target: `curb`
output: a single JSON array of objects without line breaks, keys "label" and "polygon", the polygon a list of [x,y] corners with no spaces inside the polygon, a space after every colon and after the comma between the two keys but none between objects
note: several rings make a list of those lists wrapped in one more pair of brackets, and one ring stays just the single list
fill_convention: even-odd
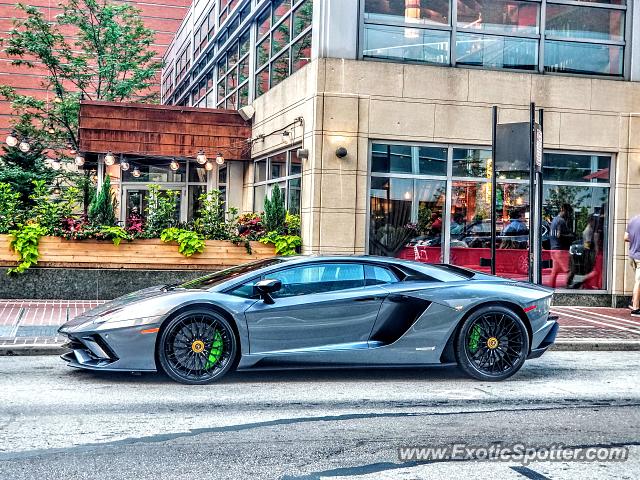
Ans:
[{"label": "curb", "polygon": [[[548,351],[640,351],[640,340],[618,340],[596,339],[578,340],[580,339],[558,340]],[[61,344],[42,344],[20,345],[10,344],[12,345],[0,345],[0,356],[29,356],[52,355],[60,355],[67,351]]]},{"label": "curb", "polygon": [[0,356],[30,356],[53,355],[60,355],[68,350],[64,348],[59,344],[32,344],[30,345],[0,345]]}]

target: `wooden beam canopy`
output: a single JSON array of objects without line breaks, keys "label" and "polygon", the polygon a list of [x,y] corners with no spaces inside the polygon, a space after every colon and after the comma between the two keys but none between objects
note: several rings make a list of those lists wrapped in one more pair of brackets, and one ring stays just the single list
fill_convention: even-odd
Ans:
[{"label": "wooden beam canopy", "polygon": [[208,158],[214,158],[218,152],[222,153],[226,160],[250,160],[250,147],[246,142],[251,136],[251,127],[236,111],[143,104],[94,101],[82,101],[80,107],[79,130],[79,147],[81,152],[102,154],[111,151],[116,154],[156,157],[172,157],[195,158],[199,150],[204,149]]}]

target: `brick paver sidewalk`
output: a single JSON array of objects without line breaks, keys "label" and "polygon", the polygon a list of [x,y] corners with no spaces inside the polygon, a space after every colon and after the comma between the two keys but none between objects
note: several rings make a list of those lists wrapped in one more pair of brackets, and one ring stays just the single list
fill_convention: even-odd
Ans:
[{"label": "brick paver sidewalk", "polygon": [[[102,301],[49,300],[45,301],[23,300],[0,300],[0,347],[9,348],[15,346],[60,345],[67,340],[57,335],[57,329],[62,324],[85,311],[103,303]],[[631,317],[630,310],[594,307],[552,307],[552,313],[559,316],[561,328],[557,339],[559,343],[617,342],[621,344],[630,343],[640,344],[640,318]]]}]

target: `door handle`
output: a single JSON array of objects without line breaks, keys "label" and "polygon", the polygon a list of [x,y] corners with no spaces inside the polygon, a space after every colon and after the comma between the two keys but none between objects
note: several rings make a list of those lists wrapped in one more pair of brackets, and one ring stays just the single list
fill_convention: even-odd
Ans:
[{"label": "door handle", "polygon": [[382,297],[370,296],[371,297],[366,297],[358,298],[353,301],[357,302],[363,302],[376,301],[381,300]]}]

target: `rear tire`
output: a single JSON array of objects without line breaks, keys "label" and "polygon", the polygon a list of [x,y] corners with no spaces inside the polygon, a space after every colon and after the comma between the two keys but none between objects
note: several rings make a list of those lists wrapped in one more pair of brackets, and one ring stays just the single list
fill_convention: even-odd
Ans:
[{"label": "rear tire", "polygon": [[495,305],[490,305],[473,312],[464,322],[457,336],[454,347],[456,358],[460,367],[466,374],[475,379],[487,381],[499,381],[508,378],[516,373],[523,365],[529,350],[529,336],[525,325],[518,315],[510,309]]},{"label": "rear tire", "polygon": [[194,385],[200,385],[212,383],[223,377],[235,364],[238,348],[235,334],[227,319],[215,311],[203,309],[194,309],[182,313],[171,320],[162,330],[158,345],[158,361],[163,371],[172,379],[183,384]]}]

